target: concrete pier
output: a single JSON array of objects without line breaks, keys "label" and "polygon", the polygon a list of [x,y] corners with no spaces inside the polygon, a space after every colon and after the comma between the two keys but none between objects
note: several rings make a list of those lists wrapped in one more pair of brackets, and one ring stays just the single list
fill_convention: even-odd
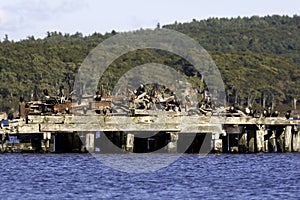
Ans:
[{"label": "concrete pier", "polygon": [[144,153],[148,152],[173,153],[185,153],[222,152],[234,153],[283,152],[300,152],[299,120],[278,117],[273,118],[231,117],[209,116],[195,116],[179,115],[178,113],[168,112],[162,119],[155,115],[139,116],[88,115],[88,114],[76,116],[67,114],[63,115],[29,115],[26,120],[21,119],[9,121],[9,125],[3,126],[0,130],[2,140],[1,147],[1,151],[49,152],[53,152],[57,153],[66,152],[119,153],[125,152]]}]

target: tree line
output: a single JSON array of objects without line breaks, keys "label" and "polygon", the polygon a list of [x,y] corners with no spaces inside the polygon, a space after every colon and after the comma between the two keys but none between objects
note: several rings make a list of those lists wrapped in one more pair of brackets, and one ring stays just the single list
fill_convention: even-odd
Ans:
[{"label": "tree line", "polygon": [[[188,23],[178,23],[162,26],[162,28],[172,29],[183,33],[193,38],[208,51],[218,67],[220,71],[226,87],[226,99],[228,103],[259,108],[270,107],[281,109],[295,109],[300,98],[300,34],[300,17],[296,15],[292,17],[275,15],[262,17],[212,18],[204,20],[194,20]],[[17,110],[19,97],[23,96],[26,100],[33,100],[41,98],[42,90],[46,89],[53,95],[57,94],[59,88],[62,84],[67,92],[71,92],[78,69],[91,50],[104,40],[116,34],[116,30],[109,33],[94,33],[88,36],[84,36],[79,32],[71,34],[56,32],[47,32],[44,39],[37,39],[33,36],[29,36],[25,39],[17,42],[9,40],[7,35],[0,41],[0,110],[7,112],[12,109]],[[197,74],[191,65],[185,60],[174,54],[160,50],[146,49],[128,53],[115,60],[99,82],[110,91],[120,76],[133,67],[145,63],[154,62],[172,66],[183,73],[200,92],[205,89],[205,80],[201,80],[201,74]]]}]

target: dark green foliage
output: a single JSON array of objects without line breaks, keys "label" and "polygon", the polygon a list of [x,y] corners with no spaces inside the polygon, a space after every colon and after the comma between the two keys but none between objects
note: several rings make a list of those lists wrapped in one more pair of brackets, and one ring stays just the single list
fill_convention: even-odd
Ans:
[{"label": "dark green foliage", "polygon": [[[200,21],[194,20],[189,23],[179,23],[163,26],[163,28],[173,29],[188,35],[196,40],[209,52],[219,68],[226,86],[227,100],[231,103],[256,106],[275,106],[285,105],[292,106],[292,102],[300,98],[300,16],[291,17],[273,15],[275,16],[234,18],[230,19],[224,18],[212,18]],[[97,33],[85,37],[79,32],[72,35],[58,32],[47,32],[45,39],[36,39],[32,36],[28,36],[27,39],[17,42],[10,41],[7,36],[0,44],[0,111],[7,111],[12,108],[16,109],[19,97],[23,96],[27,100],[41,97],[43,89],[47,89],[53,95],[57,95],[59,86],[64,85],[67,93],[71,91],[78,68],[90,51],[105,39],[117,33],[113,31],[104,35]],[[184,74],[199,91],[203,90],[206,84],[201,81],[201,75],[196,73],[190,64],[176,55],[160,50],[147,49],[131,52],[117,59],[109,68],[100,81],[107,89],[112,89],[114,85],[125,72],[133,67],[147,63],[158,63],[173,67]]]}]

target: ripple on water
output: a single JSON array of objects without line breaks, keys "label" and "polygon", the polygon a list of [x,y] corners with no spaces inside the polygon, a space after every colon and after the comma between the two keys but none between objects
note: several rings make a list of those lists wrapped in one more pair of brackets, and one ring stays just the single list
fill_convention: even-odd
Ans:
[{"label": "ripple on water", "polygon": [[[16,199],[22,197],[22,199],[56,199],[61,198],[65,199],[84,198],[96,199],[103,198],[141,199],[151,198],[155,199],[164,198],[191,198],[228,199],[243,198],[260,199],[264,198],[269,199],[290,199],[299,197],[300,173],[300,154],[232,154],[210,155],[202,157],[195,155],[184,155],[168,166],[152,173],[127,173],[118,171],[103,164],[89,154],[2,154],[0,158],[0,172],[1,180],[0,185],[1,197]],[[138,156],[142,158],[141,162],[157,162],[161,159],[168,159],[168,155],[145,155],[128,155],[132,156]],[[117,160],[123,155],[105,155]]]}]

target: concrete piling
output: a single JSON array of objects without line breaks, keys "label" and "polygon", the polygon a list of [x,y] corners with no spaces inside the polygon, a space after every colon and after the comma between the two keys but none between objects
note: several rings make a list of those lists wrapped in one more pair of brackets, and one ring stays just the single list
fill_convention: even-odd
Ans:
[{"label": "concrete piling", "polygon": [[285,127],[284,136],[284,152],[291,152],[292,150],[292,126],[287,126]]},{"label": "concrete piling", "polygon": [[212,134],[212,151],[217,153],[221,153],[223,150],[223,146],[222,139],[220,139],[220,133],[216,133]]},{"label": "concrete piling", "polygon": [[133,152],[134,146],[134,134],[128,133],[126,135],[126,145],[125,147],[126,151],[131,152]]},{"label": "concrete piling", "polygon": [[246,153],[248,150],[248,141],[247,143],[248,134],[249,133],[246,132],[242,133],[239,139],[238,146],[238,151],[241,153]]},{"label": "concrete piling", "polygon": [[248,130],[248,151],[251,153],[255,153],[256,151],[255,145],[256,141],[255,143],[256,139],[256,130]]},{"label": "concrete piling", "polygon": [[284,140],[285,132],[284,128],[282,129],[280,129],[276,131],[277,137],[277,148],[278,152],[284,152]]},{"label": "concrete piling", "polygon": [[262,127],[261,129],[260,127],[260,130],[257,130],[256,133],[256,151],[259,152],[263,152],[264,150],[264,136],[265,132]]},{"label": "concrete piling", "polygon": [[276,130],[271,130],[271,135],[269,139],[271,149],[269,149],[269,152],[277,152],[277,148],[276,135]]},{"label": "concrete piling", "polygon": [[292,148],[293,152],[300,152],[300,131],[294,131],[292,135]]},{"label": "concrete piling", "polygon": [[94,153],[95,147],[95,134],[92,132],[88,132],[90,133],[86,133],[85,144],[86,150],[91,153]]},{"label": "concrete piling", "polygon": [[176,132],[169,132],[170,139],[167,145],[167,149],[169,153],[177,153],[177,149],[178,133]]},{"label": "concrete piling", "polygon": [[52,138],[51,136],[51,132],[44,132],[43,135],[43,139],[41,141],[41,147],[44,152],[48,152],[50,150],[50,146],[51,138]]}]

